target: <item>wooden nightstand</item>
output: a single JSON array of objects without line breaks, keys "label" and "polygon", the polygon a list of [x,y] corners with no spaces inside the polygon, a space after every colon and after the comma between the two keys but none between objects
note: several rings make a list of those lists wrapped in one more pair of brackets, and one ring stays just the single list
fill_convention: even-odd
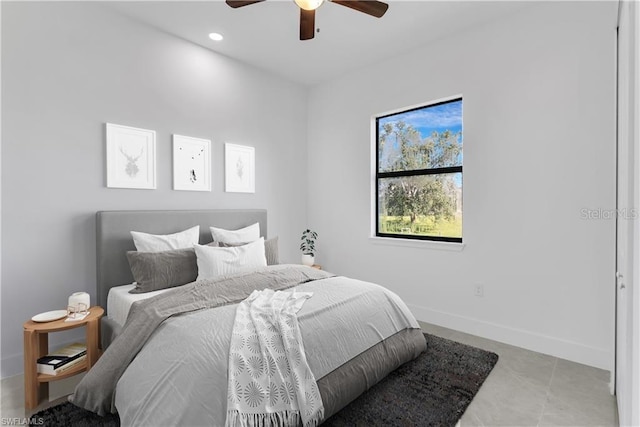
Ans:
[{"label": "wooden nightstand", "polygon": [[322,266],[317,264],[314,264],[310,267],[320,270],[322,270]]},{"label": "wooden nightstand", "polygon": [[[25,392],[25,408],[29,410],[35,408],[43,400],[48,398],[49,382],[63,379],[88,370],[96,363],[100,355],[98,346],[100,338],[100,319],[104,313],[103,307],[94,306],[89,309],[90,314],[82,320],[65,322],[66,317],[52,322],[40,323],[30,320],[24,323],[23,327],[24,333],[24,370]],[[57,332],[86,326],[86,338],[87,354],[86,361],[56,376],[37,373],[37,359],[49,353],[48,344],[48,333]]]}]

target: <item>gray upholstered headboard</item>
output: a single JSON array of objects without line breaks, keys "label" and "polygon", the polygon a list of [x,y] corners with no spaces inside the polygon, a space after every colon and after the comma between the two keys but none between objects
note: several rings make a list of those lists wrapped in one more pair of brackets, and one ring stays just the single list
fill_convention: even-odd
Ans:
[{"label": "gray upholstered headboard", "polygon": [[107,298],[110,287],[132,283],[133,279],[125,252],[136,249],[129,231],[138,231],[155,234],[169,234],[184,230],[200,224],[200,243],[205,244],[212,241],[209,226],[230,229],[238,229],[259,222],[262,236],[267,237],[267,210],[184,210],[182,211],[101,211],[96,213],[97,269],[97,303],[107,310]]}]

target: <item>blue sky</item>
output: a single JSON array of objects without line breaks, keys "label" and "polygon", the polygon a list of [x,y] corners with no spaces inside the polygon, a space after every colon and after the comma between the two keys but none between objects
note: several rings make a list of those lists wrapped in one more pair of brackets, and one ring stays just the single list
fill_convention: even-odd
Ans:
[{"label": "blue sky", "polygon": [[457,132],[462,130],[462,100],[457,101],[430,107],[425,107],[420,109],[394,115],[380,119],[378,124],[381,126],[387,123],[393,123],[401,120],[411,125],[420,132],[423,138],[429,135],[435,130],[440,132],[448,129],[453,132]]}]

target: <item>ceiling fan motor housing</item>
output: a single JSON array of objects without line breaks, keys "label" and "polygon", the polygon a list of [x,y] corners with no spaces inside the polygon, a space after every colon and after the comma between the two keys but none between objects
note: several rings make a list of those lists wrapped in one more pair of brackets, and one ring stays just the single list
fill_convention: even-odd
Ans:
[{"label": "ceiling fan motor housing", "polygon": [[[323,4],[325,0],[293,0],[300,9],[300,40],[314,39],[315,33],[321,31],[315,27],[315,10]],[[326,0],[378,18],[382,17],[386,12],[389,6],[386,3],[375,0]],[[226,0],[226,3],[233,8],[238,8],[265,1],[266,0]]]}]

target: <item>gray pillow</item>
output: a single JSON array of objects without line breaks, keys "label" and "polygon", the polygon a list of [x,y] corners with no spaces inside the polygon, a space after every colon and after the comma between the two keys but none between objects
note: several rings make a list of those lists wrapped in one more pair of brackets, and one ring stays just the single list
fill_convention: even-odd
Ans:
[{"label": "gray pillow", "polygon": [[198,275],[197,259],[193,248],[186,249],[182,249],[157,252],[139,252],[133,251],[127,252],[127,256],[134,279],[138,285],[128,293],[135,294],[149,292],[183,285],[195,281]]},{"label": "gray pillow", "polygon": [[[275,265],[279,264],[278,236],[264,241],[265,249],[265,253],[267,265]],[[230,247],[241,246],[252,242],[236,243],[228,243],[218,242],[219,247]]]}]

